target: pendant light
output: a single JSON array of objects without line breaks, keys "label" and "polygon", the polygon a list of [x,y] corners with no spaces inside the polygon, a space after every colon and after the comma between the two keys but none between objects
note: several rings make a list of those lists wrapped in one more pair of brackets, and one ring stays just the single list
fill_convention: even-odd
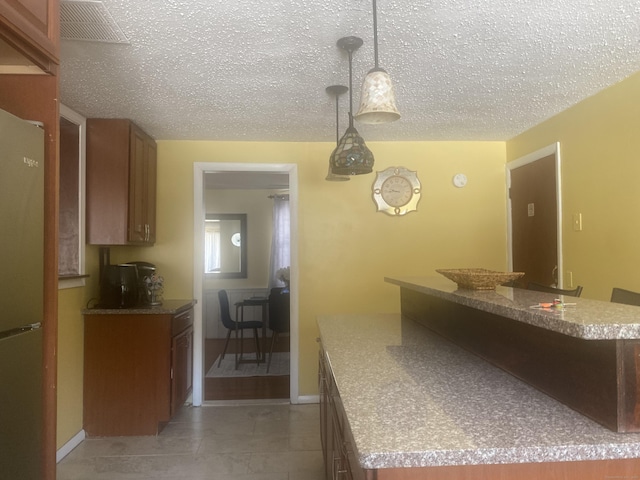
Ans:
[{"label": "pendant light", "polygon": [[355,117],[359,122],[366,124],[372,124],[387,123],[400,119],[400,114],[396,105],[395,93],[392,81],[390,76],[383,68],[379,67],[378,56],[377,15],[376,0],[373,0],[374,55],[375,67],[368,72],[363,82],[360,99],[360,107]]},{"label": "pendant light", "polygon": [[339,39],[337,45],[348,53],[349,65],[349,127],[338,143],[330,158],[330,162],[331,172],[338,175],[355,175],[371,173],[373,169],[374,159],[372,152],[367,148],[363,138],[359,134],[353,125],[352,105],[353,101],[352,94],[352,53],[362,45],[363,41],[357,37],[350,36]]},{"label": "pendant light", "polygon": [[[339,96],[349,91],[348,87],[341,85],[333,85],[326,88],[326,92],[335,97],[336,109],[336,143],[338,146],[339,140]],[[328,174],[324,180],[331,181],[349,181],[350,177],[346,175],[339,175],[332,173],[331,168],[331,164],[329,164]]]}]

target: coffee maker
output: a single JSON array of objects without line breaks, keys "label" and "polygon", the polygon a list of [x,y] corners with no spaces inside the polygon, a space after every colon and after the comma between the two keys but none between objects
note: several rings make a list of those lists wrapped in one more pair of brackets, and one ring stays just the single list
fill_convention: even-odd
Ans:
[{"label": "coffee maker", "polygon": [[139,306],[139,286],[138,271],[136,265],[130,264],[102,265],[100,277],[100,298],[99,307],[104,308],[132,308]]},{"label": "coffee maker", "polygon": [[136,266],[138,274],[138,283],[139,305],[148,307],[158,303],[153,303],[152,295],[148,281],[156,272],[156,266],[152,263],[141,261],[128,262],[128,263]]}]

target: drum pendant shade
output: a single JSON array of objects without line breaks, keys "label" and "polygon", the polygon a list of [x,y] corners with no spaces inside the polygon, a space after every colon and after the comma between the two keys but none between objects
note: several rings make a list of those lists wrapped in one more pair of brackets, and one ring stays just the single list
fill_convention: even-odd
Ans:
[{"label": "drum pendant shade", "polygon": [[363,82],[360,99],[361,101],[359,110],[355,117],[360,122],[366,124],[375,124],[393,122],[401,117],[396,105],[395,93],[392,81],[390,76],[384,69],[378,68],[374,68],[368,72]]},{"label": "drum pendant shade", "polygon": [[363,82],[360,99],[360,106],[359,110],[355,116],[355,119],[364,124],[375,124],[392,122],[400,118],[400,114],[397,108],[395,96],[395,91],[390,76],[384,69],[379,67],[378,58],[377,12],[376,0],[373,0],[374,57],[375,64],[374,68],[369,71]]}]

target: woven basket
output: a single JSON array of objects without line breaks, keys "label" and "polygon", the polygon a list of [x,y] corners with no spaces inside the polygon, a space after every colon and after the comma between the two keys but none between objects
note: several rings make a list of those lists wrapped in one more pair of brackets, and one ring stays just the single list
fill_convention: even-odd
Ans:
[{"label": "woven basket", "polygon": [[500,272],[484,269],[477,268],[475,269],[436,269],[436,271],[457,284],[459,288],[478,290],[494,290],[497,286],[517,279],[523,276],[525,272]]}]

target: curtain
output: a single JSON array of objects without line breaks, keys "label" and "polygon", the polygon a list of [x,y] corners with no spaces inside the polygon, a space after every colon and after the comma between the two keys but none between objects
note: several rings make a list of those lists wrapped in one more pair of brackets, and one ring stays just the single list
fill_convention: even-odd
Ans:
[{"label": "curtain", "polygon": [[220,236],[219,225],[217,228],[211,227],[205,227],[205,273],[219,272],[221,267],[220,246]]},{"label": "curtain", "polygon": [[285,195],[274,195],[269,198],[273,198],[273,234],[271,246],[270,271],[269,278],[269,289],[276,287],[288,286],[288,284],[279,279],[279,271],[286,269],[290,266],[290,221],[289,194]]}]

